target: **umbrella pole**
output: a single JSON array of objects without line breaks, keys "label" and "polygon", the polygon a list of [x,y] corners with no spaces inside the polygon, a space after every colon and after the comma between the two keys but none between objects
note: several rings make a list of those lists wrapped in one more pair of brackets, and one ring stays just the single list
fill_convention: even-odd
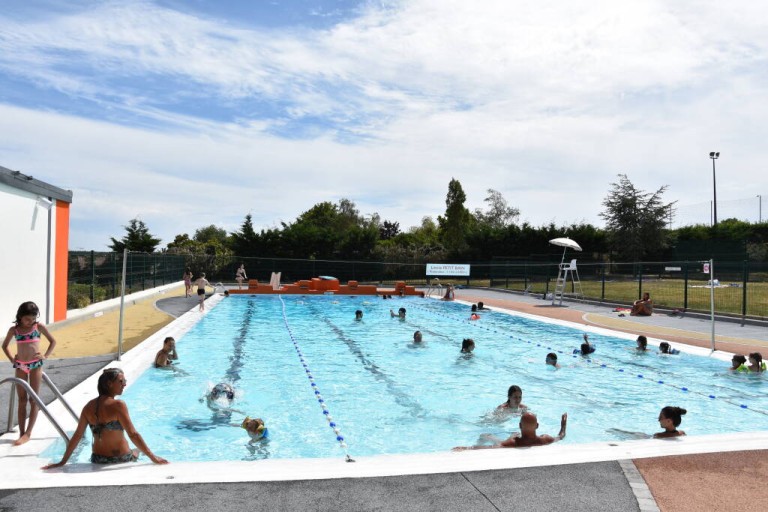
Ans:
[{"label": "umbrella pole", "polygon": [[[555,290],[554,291],[552,295],[552,305],[556,304],[555,303],[557,291],[557,284],[559,283],[560,275],[562,271],[562,264],[564,263],[564,259],[567,248],[565,246],[564,249],[561,260],[561,263],[558,268],[558,273]],[[562,291],[561,293],[561,304],[562,302]]]}]

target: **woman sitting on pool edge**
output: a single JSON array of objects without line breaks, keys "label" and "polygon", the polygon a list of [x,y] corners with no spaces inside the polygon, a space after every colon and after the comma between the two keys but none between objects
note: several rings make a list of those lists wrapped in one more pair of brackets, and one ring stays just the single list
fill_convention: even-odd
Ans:
[{"label": "woman sitting on pool edge", "polygon": [[658,420],[661,427],[665,430],[652,436],[657,439],[676,437],[686,435],[684,431],[676,429],[681,423],[681,417],[687,413],[687,410],[679,407],[671,406],[666,406],[660,412]]},{"label": "woman sitting on pool edge", "polygon": [[[126,383],[123,371],[117,368],[107,368],[100,376],[97,385],[99,396],[87,403],[81,412],[77,428],[68,444],[61,462],[46,465],[41,469],[50,469],[63,466],[69,459],[82,438],[86,428],[90,426],[93,436],[91,463],[102,464],[132,462],[138,460],[139,450],[149,457],[155,464],[167,464],[167,460],[154,454],[132,424],[126,403],[114,397],[123,393]],[[138,448],[131,450],[124,435],[124,431]]]}]

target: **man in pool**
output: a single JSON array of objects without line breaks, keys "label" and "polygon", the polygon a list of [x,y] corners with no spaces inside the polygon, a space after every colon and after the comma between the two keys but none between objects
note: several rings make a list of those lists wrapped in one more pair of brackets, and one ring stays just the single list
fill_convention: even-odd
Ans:
[{"label": "man in pool", "polygon": [[406,308],[402,307],[400,307],[397,314],[392,310],[390,310],[391,317],[396,317],[402,320],[406,320]]},{"label": "man in pool", "polygon": [[564,413],[561,418],[561,426],[559,434],[555,437],[548,435],[538,435],[535,430],[539,427],[536,415],[530,412],[525,412],[522,416],[519,424],[520,428],[520,433],[514,434],[507,439],[497,444],[491,445],[478,445],[467,447],[455,447],[452,451],[461,451],[473,449],[512,448],[518,448],[547,445],[563,439],[566,435],[567,419],[567,413]]}]

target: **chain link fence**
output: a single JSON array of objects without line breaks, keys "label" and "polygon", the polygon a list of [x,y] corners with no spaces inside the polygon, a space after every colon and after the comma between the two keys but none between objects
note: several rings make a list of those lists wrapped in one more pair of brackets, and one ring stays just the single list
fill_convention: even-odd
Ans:
[{"label": "chain link fence", "polygon": [[[120,296],[122,275],[123,253],[84,251],[69,251],[68,297],[67,304],[68,309],[78,309],[94,303]],[[185,255],[134,253],[128,253],[126,264],[126,294],[148,289],[181,280],[185,266]]]},{"label": "chain link fence", "polygon": [[[319,276],[333,276],[343,282],[355,280],[363,284],[392,285],[399,280],[415,286],[428,285],[425,263],[396,263],[275,258],[203,256],[164,254],[129,253],[127,262],[126,293],[133,292],[181,280],[185,268],[190,267],[196,279],[204,271],[211,283],[234,284],[236,268],[243,263],[249,278],[268,284],[272,272],[280,272],[283,283]],[[708,312],[710,307],[710,274],[704,272],[704,261],[671,261],[667,262],[617,263],[588,262],[577,264],[583,298],[618,305],[629,305],[645,292],[650,293],[655,305],[675,309]],[[768,264],[747,261],[735,262],[714,260],[715,308],[719,314],[768,319]],[[497,260],[489,263],[472,263],[470,277],[440,277],[443,283],[504,289],[544,296],[554,291],[558,270],[558,263]],[[70,252],[69,267],[69,308],[79,308],[91,303],[119,296],[123,254],[91,252]],[[575,296],[578,291],[571,282],[564,292]]]}]

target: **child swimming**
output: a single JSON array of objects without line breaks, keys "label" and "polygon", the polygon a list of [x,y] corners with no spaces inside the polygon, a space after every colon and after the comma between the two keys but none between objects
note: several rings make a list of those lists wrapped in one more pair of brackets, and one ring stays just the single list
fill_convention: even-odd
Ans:
[{"label": "child swimming", "polygon": [[253,418],[246,416],[240,426],[246,431],[251,438],[250,443],[267,440],[269,436],[269,432],[265,425],[264,421],[260,418]]}]

